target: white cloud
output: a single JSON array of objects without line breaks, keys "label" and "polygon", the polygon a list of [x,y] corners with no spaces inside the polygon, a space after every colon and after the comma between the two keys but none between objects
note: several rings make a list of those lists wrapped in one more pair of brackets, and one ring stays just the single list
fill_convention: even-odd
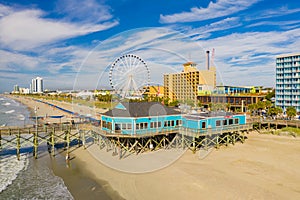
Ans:
[{"label": "white cloud", "polygon": [[295,28],[300,25],[300,20],[281,21],[277,21],[279,20],[275,21],[262,21],[254,23],[253,22],[252,24],[245,26],[249,28],[249,27],[266,26],[278,26],[282,28],[290,30]]},{"label": "white cloud", "polygon": [[16,50],[29,50],[47,44],[51,44],[60,41],[60,40],[84,35],[91,33],[100,31],[105,30],[117,25],[119,23],[114,20],[108,21],[101,23],[82,23],[84,24],[77,23],[63,22],[62,20],[46,18],[44,17],[45,13],[43,11],[35,9],[27,10],[13,11],[8,9],[4,9],[0,16],[3,15],[0,19],[0,43],[2,47],[10,48]]},{"label": "white cloud", "polygon": [[273,18],[288,15],[300,12],[300,8],[289,8],[285,6],[275,9],[261,10],[260,10],[251,14],[246,16],[245,19],[246,21],[250,21],[264,19]]},{"label": "white cloud", "polygon": [[111,10],[109,6],[100,3],[95,0],[83,0],[85,1],[79,0],[59,0],[56,5],[56,8],[57,12],[62,14],[66,17],[65,18],[71,21],[76,20],[74,21],[95,22],[100,22],[109,20],[113,18],[112,14],[110,12]]},{"label": "white cloud", "polygon": [[[259,32],[236,33],[207,40],[201,40],[195,41],[185,35],[169,29],[157,28],[138,29],[124,32],[102,42],[94,49],[73,46],[52,48],[47,50],[42,48],[41,56],[35,61],[33,57],[21,55],[7,54],[0,53],[3,57],[0,58],[3,64],[17,60],[22,61],[28,59],[23,64],[24,68],[29,69],[30,65],[34,69],[38,68],[46,72],[45,80],[49,86],[56,87],[65,87],[72,88],[74,83],[75,89],[79,89],[95,88],[99,86],[109,86],[108,73],[105,69],[119,56],[130,51],[135,54],[139,55],[142,59],[146,61],[150,69],[151,81],[157,83],[162,83],[164,73],[177,72],[182,70],[182,64],[189,60],[196,62],[199,69],[204,69],[205,63],[205,50],[215,48],[215,63],[218,73],[218,83],[234,85],[255,85],[274,86],[275,74],[275,55],[286,53],[300,52],[300,29],[285,31]],[[210,26],[215,30],[221,29],[223,21],[228,27],[240,24],[238,18],[230,18]],[[15,73],[8,76],[13,77]],[[67,69],[68,71],[59,73]],[[192,28],[191,32],[195,32]],[[77,70],[79,72],[76,77]]]},{"label": "white cloud", "polygon": [[[215,57],[215,63],[218,73],[218,83],[234,85],[253,85],[274,86],[275,74],[275,55],[300,51],[299,50],[300,43],[298,38],[300,37],[300,29],[289,31],[279,32],[259,32],[237,33],[207,40],[194,41],[182,34],[161,29],[138,29],[131,32],[123,33],[105,41],[93,50],[83,64],[79,73],[76,86],[82,85],[87,86],[86,80],[90,80],[90,87],[95,88],[97,80],[102,77],[98,86],[108,85],[108,72],[104,69],[118,57],[129,50],[138,55],[147,62],[150,69],[151,81],[157,83],[162,83],[164,73],[177,72],[182,70],[182,64],[190,59],[198,64],[198,69],[204,69],[205,63],[205,50],[215,48],[216,52]],[[101,76],[102,72],[105,75]]]},{"label": "white cloud", "polygon": [[214,32],[226,30],[238,27],[242,25],[239,18],[237,17],[229,17],[231,18],[226,18],[222,20],[197,28],[191,28],[190,30],[186,30],[188,36],[196,40],[207,38],[211,35],[212,32]]},{"label": "white cloud", "polygon": [[228,16],[235,13],[244,10],[261,0],[217,0],[217,2],[215,3],[211,1],[208,6],[207,8],[197,7],[191,8],[190,12],[185,12],[167,15],[160,15],[160,22],[163,23],[167,23],[188,22],[201,21],[221,17]]},{"label": "white cloud", "polygon": [[28,70],[32,70],[40,66],[39,65],[39,64],[42,59],[40,58],[36,58],[24,55],[19,53],[6,51],[4,50],[0,50],[0,70],[11,71],[16,71],[22,67],[27,69]]},{"label": "white cloud", "polygon": [[255,85],[274,86],[275,78],[275,56],[280,54],[300,52],[300,40],[299,42],[300,34],[300,29],[298,29],[287,31],[258,32],[236,33],[229,35],[204,41],[201,41],[206,48],[216,48],[215,60],[214,62],[223,80],[224,84],[243,85]]}]

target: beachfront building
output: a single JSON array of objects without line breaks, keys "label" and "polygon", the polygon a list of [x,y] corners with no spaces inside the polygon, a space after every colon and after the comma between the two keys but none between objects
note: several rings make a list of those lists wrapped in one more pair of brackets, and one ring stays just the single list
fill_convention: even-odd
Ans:
[{"label": "beachfront building", "polygon": [[43,80],[41,77],[37,77],[33,79],[32,80],[30,85],[30,89],[31,93],[43,93],[44,89],[44,85]]},{"label": "beachfront building", "polygon": [[100,128],[107,133],[115,134],[136,135],[140,135],[158,132],[167,131],[173,129],[181,124],[181,112],[173,108],[168,107],[164,105],[159,102],[121,102],[113,109],[106,112],[102,114],[101,119],[102,123]]},{"label": "beachfront building", "polygon": [[93,132],[97,134],[97,138],[100,148],[106,146],[107,150],[114,149],[114,153],[119,152],[120,159],[127,152],[131,154],[133,152],[138,153],[151,150],[150,151],[163,148],[165,149],[173,147],[185,149],[186,147],[194,151],[198,150],[205,145],[211,144],[220,145],[223,140],[226,144],[233,143],[237,140],[244,141],[243,132],[248,131],[249,127],[246,123],[246,115],[242,114],[238,115],[226,112],[201,112],[186,114],[182,113],[174,107],[167,107],[159,102],[121,102],[113,109],[102,114],[99,126],[93,127]]},{"label": "beachfront building", "polygon": [[297,112],[300,112],[300,53],[296,54],[281,55],[276,57],[276,89],[275,94],[276,102],[276,106],[280,107],[283,109],[284,113],[288,107],[292,106],[296,108]]},{"label": "beachfront building", "polygon": [[198,70],[196,66],[197,64],[193,62],[188,62],[183,64],[184,71],[176,73],[164,74],[164,97],[169,99],[169,101],[173,101],[177,100],[183,102],[187,101],[191,101],[195,103],[197,102],[197,94],[199,85],[205,85],[208,87],[215,88],[216,84],[216,71],[215,67],[209,67],[209,53],[207,50],[207,65],[205,70]]},{"label": "beachfront building", "polygon": [[146,96],[148,99],[153,100],[156,98],[163,98],[164,96],[164,86],[158,85],[152,85],[150,86],[146,86],[144,87],[144,91],[143,96]]},{"label": "beachfront building", "polygon": [[30,94],[30,89],[28,88],[20,88],[20,94]]},{"label": "beachfront building", "polygon": [[248,107],[248,105],[258,103],[258,102],[263,100],[264,99],[266,94],[262,92],[262,86],[217,86],[215,90],[206,89],[202,87],[198,87],[198,93],[197,98],[201,105],[207,108],[211,109],[212,106],[221,104],[225,105],[226,109],[229,111],[235,111],[246,112]]},{"label": "beachfront building", "polygon": [[14,85],[13,92],[11,92],[16,94],[20,92],[20,89],[18,85]]}]

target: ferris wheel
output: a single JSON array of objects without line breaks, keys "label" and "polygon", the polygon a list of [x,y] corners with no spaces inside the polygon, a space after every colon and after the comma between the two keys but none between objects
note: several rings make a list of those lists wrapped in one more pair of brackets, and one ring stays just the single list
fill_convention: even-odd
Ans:
[{"label": "ferris wheel", "polygon": [[140,58],[139,56],[131,54],[128,54],[121,56],[115,60],[112,64],[110,68],[109,74],[109,78],[110,84],[113,90],[115,90],[118,95],[122,98],[141,98],[144,88],[149,86],[150,78],[150,72],[148,67],[145,61]]}]

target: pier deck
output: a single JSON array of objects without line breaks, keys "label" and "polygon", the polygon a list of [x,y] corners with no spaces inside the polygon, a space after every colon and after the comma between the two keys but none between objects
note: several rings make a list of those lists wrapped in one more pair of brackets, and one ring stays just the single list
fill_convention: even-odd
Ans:
[{"label": "pier deck", "polygon": [[82,137],[84,137],[77,125],[59,124],[53,124],[51,125],[43,125],[33,126],[33,125],[22,127],[2,127],[0,130],[0,152],[4,149],[16,149],[16,153],[18,160],[20,157],[20,149],[23,147],[33,147],[33,155],[36,159],[38,156],[38,149],[39,145],[46,144],[50,153],[54,156],[55,154],[55,145],[60,144],[64,144],[64,145],[68,154],[70,142],[73,140],[77,140],[78,144],[79,144]]}]

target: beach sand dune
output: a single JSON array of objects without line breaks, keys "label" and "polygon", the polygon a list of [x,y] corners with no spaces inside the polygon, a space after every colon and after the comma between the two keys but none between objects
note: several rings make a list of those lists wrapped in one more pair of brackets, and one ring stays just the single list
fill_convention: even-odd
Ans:
[{"label": "beach sand dune", "polygon": [[[120,195],[126,199],[208,199],[300,199],[300,172],[299,168],[300,164],[300,138],[296,138],[285,136],[261,135],[255,132],[253,132],[247,135],[248,138],[244,144],[238,143],[227,147],[223,146],[217,150],[214,149],[208,156],[200,159],[199,153],[194,154],[188,150],[177,160],[171,165],[160,170],[149,173],[144,173],[138,174],[121,172],[108,167],[102,164],[91,154],[97,154],[97,151],[89,149],[78,148],[71,153],[74,160],[81,169],[87,171],[91,178],[102,183],[107,180],[107,191],[113,194],[116,190]],[[41,105],[40,109],[49,112],[49,108],[45,105]],[[28,103],[25,104],[32,107],[35,103]],[[58,111],[55,111],[57,115],[62,114]],[[69,188],[71,192],[73,188]]]}]

